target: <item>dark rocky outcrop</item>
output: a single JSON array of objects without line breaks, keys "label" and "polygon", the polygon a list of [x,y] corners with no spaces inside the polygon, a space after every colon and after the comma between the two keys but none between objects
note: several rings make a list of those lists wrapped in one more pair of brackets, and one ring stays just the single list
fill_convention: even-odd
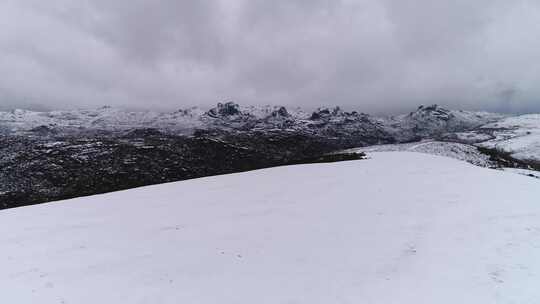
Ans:
[{"label": "dark rocky outcrop", "polygon": [[207,115],[216,118],[232,116],[241,114],[239,105],[233,102],[227,102],[225,103],[219,103],[218,102],[217,107],[213,108],[207,112]]}]

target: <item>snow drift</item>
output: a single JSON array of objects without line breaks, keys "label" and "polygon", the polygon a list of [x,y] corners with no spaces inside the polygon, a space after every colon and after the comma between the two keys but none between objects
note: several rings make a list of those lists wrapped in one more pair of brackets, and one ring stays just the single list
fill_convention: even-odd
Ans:
[{"label": "snow drift", "polygon": [[537,180],[514,174],[482,168],[447,158],[407,152],[373,153],[370,160],[284,167],[186,181],[42,205],[7,210],[0,212],[0,299],[6,303],[341,303],[538,303],[540,299],[538,284],[540,270],[540,184]]}]

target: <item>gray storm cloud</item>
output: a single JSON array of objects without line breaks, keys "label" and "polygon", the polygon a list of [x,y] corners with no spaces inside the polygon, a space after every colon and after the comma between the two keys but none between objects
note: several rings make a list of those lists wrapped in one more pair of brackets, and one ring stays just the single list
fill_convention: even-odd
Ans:
[{"label": "gray storm cloud", "polygon": [[246,104],[276,104],[306,106],[339,105],[369,112],[399,112],[420,104],[435,103],[457,108],[515,112],[540,111],[540,2],[533,0],[445,0],[298,0],[278,1],[256,0],[211,0],[205,1],[151,0],[3,0],[0,4],[0,109],[19,108],[77,108],[107,105],[165,110],[195,105],[207,106],[222,100],[233,100]]}]

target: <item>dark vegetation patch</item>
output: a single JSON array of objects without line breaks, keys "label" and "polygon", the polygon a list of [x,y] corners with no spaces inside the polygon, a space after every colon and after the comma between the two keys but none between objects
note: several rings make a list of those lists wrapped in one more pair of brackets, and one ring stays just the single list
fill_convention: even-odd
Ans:
[{"label": "dark vegetation patch", "polygon": [[243,132],[201,131],[190,137],[170,135],[151,129],[133,130],[123,135],[111,134],[86,137],[73,136],[55,137],[0,137],[0,209],[10,208],[134,188],[149,185],[183,180],[207,176],[245,171],[283,165],[342,161],[362,158],[356,154],[328,154],[342,147],[342,143],[306,134],[279,132]]},{"label": "dark vegetation patch", "polygon": [[362,152],[357,153],[336,153],[326,154],[321,156],[304,159],[287,164],[289,165],[300,164],[323,163],[344,162],[342,161],[361,160],[366,158],[366,154]]},{"label": "dark vegetation patch", "polygon": [[492,148],[480,147],[476,148],[482,153],[489,156],[491,161],[499,165],[502,169],[503,167],[512,168],[526,169],[540,171],[540,162],[535,161],[531,160],[520,160],[512,157],[510,152],[507,152],[500,149]]}]

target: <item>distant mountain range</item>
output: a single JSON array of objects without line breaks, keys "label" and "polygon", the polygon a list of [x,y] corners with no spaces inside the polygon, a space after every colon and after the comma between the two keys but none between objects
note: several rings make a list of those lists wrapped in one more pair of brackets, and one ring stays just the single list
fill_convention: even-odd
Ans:
[{"label": "distant mountain range", "polygon": [[378,117],[354,111],[348,112],[336,107],[307,111],[276,106],[242,106],[228,101],[206,111],[195,107],[168,113],[148,112],[134,112],[108,107],[90,110],[38,112],[22,110],[0,112],[0,208],[5,208],[191,178],[301,162],[346,149],[383,144],[393,144],[432,140],[465,144],[459,151],[477,150],[491,159],[490,163],[498,166],[532,169],[540,169],[540,115],[535,114],[518,116],[444,109],[436,105],[419,107],[411,113],[389,117]]},{"label": "distant mountain range", "polygon": [[154,129],[171,134],[191,135],[197,130],[258,131],[277,131],[300,132],[329,137],[346,135],[358,138],[365,137],[369,140],[379,139],[383,142],[394,140],[399,142],[432,136],[439,136],[445,133],[467,131],[486,124],[499,121],[506,116],[497,114],[447,110],[437,106],[420,107],[413,113],[391,117],[374,117],[363,113],[342,111],[339,107],[333,108],[321,108],[313,112],[307,112],[297,108],[292,110],[277,106],[243,107],[231,102],[219,104],[206,112],[196,107],[169,113],[162,113],[149,111],[141,112],[133,112],[107,107],[91,110],[84,110],[37,112],[22,110],[16,110],[8,112],[0,112],[0,131],[8,135],[45,135],[87,133],[91,134],[101,131],[111,132],[128,131],[135,129]]}]

